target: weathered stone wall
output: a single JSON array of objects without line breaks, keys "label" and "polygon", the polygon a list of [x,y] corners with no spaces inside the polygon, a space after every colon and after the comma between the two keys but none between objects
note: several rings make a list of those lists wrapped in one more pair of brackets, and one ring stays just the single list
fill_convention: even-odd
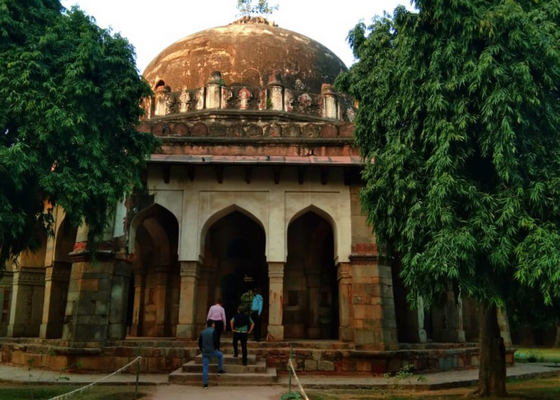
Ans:
[{"label": "weathered stone wall", "polygon": [[[0,362],[10,364],[70,372],[80,372],[93,371],[102,372],[113,371],[120,368],[136,358],[138,354],[142,354],[141,371],[156,373],[172,372],[195,357],[200,352],[195,341],[126,341],[109,343],[104,347],[89,347],[84,342],[82,347],[64,347],[68,343],[53,341],[44,341],[37,339],[0,339]],[[394,351],[368,351],[356,350],[352,345],[339,342],[293,342],[292,354],[293,362],[298,373],[331,374],[362,373],[366,375],[378,375],[397,372],[407,365],[414,364],[414,372],[421,373],[475,368],[479,366],[478,348],[472,344],[466,344],[462,346],[441,345],[432,347],[419,345],[406,349]],[[249,342],[249,353],[267,361],[267,366],[275,368],[280,372],[286,371],[290,353],[289,343],[283,342],[269,342],[258,345]],[[514,348],[508,348],[506,356],[507,365],[514,365]],[[224,339],[223,349],[226,353],[231,352]]]}]

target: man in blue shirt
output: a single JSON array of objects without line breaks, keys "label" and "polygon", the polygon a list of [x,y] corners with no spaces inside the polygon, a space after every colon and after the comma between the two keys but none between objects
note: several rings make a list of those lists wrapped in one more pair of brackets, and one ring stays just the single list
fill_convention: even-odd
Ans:
[{"label": "man in blue shirt", "polygon": [[258,343],[261,339],[261,325],[260,318],[262,313],[263,305],[263,298],[261,294],[259,289],[255,289],[255,294],[253,298],[251,310],[251,318],[255,325],[254,330],[254,340]]},{"label": "man in blue shirt", "polygon": [[208,319],[207,324],[207,328],[202,331],[198,340],[199,349],[201,350],[203,359],[203,380],[204,388],[208,389],[208,372],[210,360],[213,356],[218,358],[218,376],[226,372],[223,369],[223,353],[218,350],[219,344],[217,332],[214,328],[214,321]]}]

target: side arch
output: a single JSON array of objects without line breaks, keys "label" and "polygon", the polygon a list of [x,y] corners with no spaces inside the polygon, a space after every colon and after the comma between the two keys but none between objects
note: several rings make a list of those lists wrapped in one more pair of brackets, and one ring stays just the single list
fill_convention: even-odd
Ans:
[{"label": "side arch", "polygon": [[[339,254],[339,243],[338,239],[339,235],[336,222],[334,218],[327,212],[313,204],[311,204],[294,213],[292,216],[286,216],[286,222],[285,231],[288,232],[288,229],[291,223],[295,221],[300,217],[308,212],[312,212],[316,214],[325,220],[329,224],[331,228],[333,233],[334,245],[334,253],[333,255],[334,259],[337,259]],[[288,254],[287,242],[286,240],[285,247],[285,254]]]},{"label": "side arch", "polygon": [[[179,226],[179,220],[175,214],[171,211],[165,207],[157,203],[153,203],[136,214],[132,220],[130,225],[128,242],[129,252],[133,253],[135,245],[137,232],[139,227],[144,224],[146,220],[152,217],[163,216],[163,218],[171,223],[175,223]],[[175,221],[172,221],[172,217],[174,217]]]},{"label": "side arch", "polygon": [[179,231],[179,223],[175,215],[169,210],[159,204],[155,203],[140,211],[131,221],[129,241],[130,250],[134,254],[132,266],[132,274],[127,304],[127,323],[130,335],[140,337],[172,337],[176,335],[176,328],[178,321],[180,279],[178,257]]}]

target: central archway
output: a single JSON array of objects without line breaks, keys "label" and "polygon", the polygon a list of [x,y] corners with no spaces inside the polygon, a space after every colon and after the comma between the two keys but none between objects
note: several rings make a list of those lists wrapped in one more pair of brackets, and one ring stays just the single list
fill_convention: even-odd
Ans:
[{"label": "central archway", "polygon": [[[262,318],[262,331],[266,332],[268,317],[268,304],[266,293],[268,293],[268,275],[265,251],[266,238],[263,228],[250,217],[239,211],[235,210],[216,221],[207,231],[205,241],[204,257],[207,282],[203,277],[199,291],[206,306],[204,310],[199,310],[199,322],[205,319],[208,308],[218,299],[222,300],[228,322],[233,316],[238,306],[243,305],[249,309],[252,293],[257,287],[265,294]],[[204,287],[206,283],[208,288],[206,297]]]}]

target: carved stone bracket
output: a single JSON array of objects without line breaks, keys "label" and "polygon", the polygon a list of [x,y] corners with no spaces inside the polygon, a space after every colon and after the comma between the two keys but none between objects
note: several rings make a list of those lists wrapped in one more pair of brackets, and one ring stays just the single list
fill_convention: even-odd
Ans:
[{"label": "carved stone bracket", "polygon": [[215,167],[216,178],[218,183],[221,184],[223,183],[223,179],[224,167],[223,165],[217,164]]},{"label": "carved stone bracket", "polygon": [[273,169],[273,175],[274,183],[279,185],[280,177],[281,166],[274,166]]},{"label": "carved stone bracket", "polygon": [[191,164],[189,164],[186,166],[187,174],[191,182],[193,182],[195,177],[195,166]]},{"label": "carved stone bracket", "polygon": [[326,185],[328,182],[328,180],[329,168],[325,166],[322,166],[320,170],[321,182],[322,185]]},{"label": "carved stone bracket", "polygon": [[170,175],[171,169],[169,165],[164,165],[162,170],[164,183],[168,184],[170,181]]},{"label": "carved stone bracket", "polygon": [[246,166],[245,169],[245,182],[248,184],[252,183],[251,182],[252,171],[252,167],[250,166]]},{"label": "carved stone bracket", "polygon": [[305,178],[306,167],[305,166],[301,166],[297,168],[298,174],[298,183],[301,185],[303,185]]}]

